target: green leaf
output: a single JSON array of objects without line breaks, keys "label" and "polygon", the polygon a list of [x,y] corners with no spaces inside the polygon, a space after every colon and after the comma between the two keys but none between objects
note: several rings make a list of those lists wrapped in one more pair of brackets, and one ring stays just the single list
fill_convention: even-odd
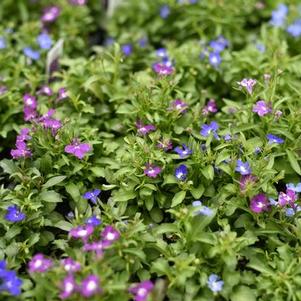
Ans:
[{"label": "green leaf", "polygon": [[256,301],[256,296],[255,291],[246,286],[239,286],[231,296],[231,301]]},{"label": "green leaf", "polygon": [[81,196],[78,186],[74,185],[76,184],[70,183],[66,186],[66,190],[68,193],[72,198],[76,203],[80,198]]},{"label": "green leaf", "polygon": [[194,187],[190,189],[190,191],[192,195],[195,199],[199,199],[203,194],[205,190],[204,186],[201,183],[198,187],[194,188]]},{"label": "green leaf", "polygon": [[54,186],[63,181],[66,177],[67,176],[55,176],[57,177],[53,177],[50,179],[44,184],[43,185],[42,187],[44,188],[48,188]]},{"label": "green leaf", "polygon": [[120,190],[114,193],[114,200],[117,202],[125,202],[131,199],[134,199],[136,197],[136,193],[133,191]]},{"label": "green leaf", "polygon": [[14,162],[12,160],[4,159],[0,162],[0,165],[4,171],[4,172],[8,174],[12,174],[16,172],[17,172],[18,169]]},{"label": "green leaf", "polygon": [[61,198],[60,194],[56,193],[58,192],[52,191],[44,191],[39,194],[39,195],[41,199],[42,200],[46,202],[56,203],[58,202],[62,202],[62,198]]},{"label": "green leaf", "polygon": [[186,195],[186,191],[181,191],[177,193],[176,193],[173,198],[171,202],[171,207],[174,207],[180,204],[184,199]]},{"label": "green leaf", "polygon": [[69,231],[68,232],[72,229],[73,225],[70,223],[66,221],[62,220],[60,221],[54,225],[57,228],[61,229],[65,231]]},{"label": "green leaf", "polygon": [[202,169],[201,170],[201,171],[205,178],[209,180],[213,180],[214,176],[214,168],[210,165],[207,166]]},{"label": "green leaf", "polygon": [[294,170],[295,171],[300,175],[301,175],[301,171],[300,166],[297,159],[295,155],[292,151],[288,150],[286,150],[286,151],[288,158],[289,161],[291,166]]}]

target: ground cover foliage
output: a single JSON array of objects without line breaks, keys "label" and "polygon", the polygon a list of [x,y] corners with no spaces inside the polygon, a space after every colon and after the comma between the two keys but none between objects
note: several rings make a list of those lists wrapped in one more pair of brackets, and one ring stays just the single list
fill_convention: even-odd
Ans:
[{"label": "ground cover foliage", "polygon": [[[97,0],[21,1],[1,0],[0,5],[0,158],[0,234],[0,300],[31,300],[184,301],[223,300],[240,301],[301,300],[301,223],[300,184],[301,126],[300,94],[301,66],[301,8],[298,1],[190,0],[123,1],[111,17]],[[64,42],[63,53],[47,67],[47,57],[52,48],[61,38]]]}]

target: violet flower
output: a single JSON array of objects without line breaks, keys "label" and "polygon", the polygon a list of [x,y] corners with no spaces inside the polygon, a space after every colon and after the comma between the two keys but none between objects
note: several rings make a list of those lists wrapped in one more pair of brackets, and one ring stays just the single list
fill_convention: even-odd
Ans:
[{"label": "violet flower", "polygon": [[160,167],[153,164],[148,163],[145,165],[144,174],[147,176],[152,178],[156,178],[160,173],[162,169]]},{"label": "violet flower", "polygon": [[53,95],[53,91],[52,90],[49,86],[45,85],[41,87],[38,92],[39,94],[47,96],[51,96]]},{"label": "violet flower", "polygon": [[32,60],[39,60],[40,56],[40,53],[39,52],[34,50],[30,47],[26,47],[24,48],[23,49],[23,53],[24,55]]},{"label": "violet flower", "polygon": [[5,216],[5,218],[7,221],[14,222],[18,222],[23,221],[26,217],[26,215],[20,211],[20,208],[15,205],[14,205],[7,207],[7,212]]},{"label": "violet flower", "polygon": [[268,211],[270,206],[270,203],[267,197],[263,194],[258,194],[251,199],[250,206],[251,211],[255,213],[260,213],[264,211]]},{"label": "violet flower", "polygon": [[162,5],[160,8],[160,15],[162,19],[166,19],[170,14],[170,7],[167,5]]},{"label": "violet flower", "polygon": [[201,201],[197,200],[192,202],[192,206],[196,208],[195,212],[194,210],[194,215],[201,215],[208,216],[212,216],[214,212],[213,211],[212,209],[208,207],[203,205]]},{"label": "violet flower", "polygon": [[208,137],[211,133],[217,139],[219,139],[218,135],[216,133],[219,127],[219,125],[214,121],[212,121],[209,125],[205,124],[202,125],[202,130],[201,128],[200,134],[204,137]]},{"label": "violet flower", "polygon": [[45,258],[43,254],[39,253],[38,253],[31,259],[28,265],[29,271],[31,273],[36,273],[34,272],[42,273],[46,272],[48,270],[52,267],[53,263],[51,259],[49,259]]},{"label": "violet flower", "polygon": [[40,48],[45,49],[47,50],[51,48],[52,44],[52,40],[50,36],[45,32],[42,32],[42,33],[38,35],[37,39],[38,45],[39,43]]},{"label": "violet flower", "polygon": [[180,157],[181,158],[185,158],[192,154],[193,152],[192,150],[188,148],[186,144],[182,144],[182,147],[178,146],[179,147],[174,148],[174,150]]},{"label": "violet flower", "polygon": [[240,179],[239,186],[240,184],[240,191],[243,193],[253,186],[256,181],[257,181],[257,177],[254,176],[250,174],[246,175],[242,175]]},{"label": "violet flower", "polygon": [[300,193],[301,191],[301,183],[296,184],[296,185],[292,183],[290,183],[286,185],[287,189],[292,190],[297,193]]},{"label": "violet flower", "polygon": [[90,243],[85,243],[84,247],[84,251],[94,251],[98,259],[102,257],[103,256],[103,252],[105,247],[108,247],[108,243],[104,244],[105,243],[101,240],[99,241],[98,241]]},{"label": "violet flower", "polygon": [[220,54],[217,52],[210,52],[209,55],[209,61],[210,65],[214,67],[215,68],[216,68],[221,64],[222,60]]},{"label": "violet flower", "polygon": [[276,27],[280,27],[283,25],[284,25],[288,12],[288,8],[286,4],[280,3],[277,8],[276,10],[272,11],[272,17],[270,21],[270,24]]},{"label": "violet flower", "polygon": [[216,113],[218,109],[217,110],[217,106],[216,103],[214,99],[210,99],[207,104],[206,104],[202,110],[202,114],[206,116],[207,115],[210,113]]},{"label": "violet flower", "polygon": [[141,121],[137,121],[136,124],[137,131],[139,135],[143,135],[143,136],[147,134],[148,134],[148,133],[156,130],[156,127],[155,126],[151,124],[147,125],[144,125]]},{"label": "violet flower", "polygon": [[177,99],[175,100],[170,103],[169,111],[170,110],[178,111],[181,114],[186,112],[188,107],[188,104],[183,101],[179,99]]},{"label": "violet flower", "polygon": [[188,171],[187,166],[183,164],[180,165],[180,166],[176,168],[175,172],[175,176],[178,180],[183,181],[185,181],[187,177]]},{"label": "violet flower", "polygon": [[101,192],[102,191],[98,189],[94,189],[94,190],[86,192],[83,196],[84,199],[89,200],[93,203],[95,204],[97,203],[97,199],[99,195]]},{"label": "violet flower", "polygon": [[93,215],[92,216],[86,219],[85,224],[88,224],[93,226],[94,227],[95,227],[101,224],[102,222],[97,216]]},{"label": "violet flower", "polygon": [[170,151],[173,147],[172,142],[170,139],[165,138],[160,140],[159,139],[157,146],[159,149],[163,149],[166,153],[169,149]]},{"label": "violet flower", "polygon": [[217,293],[215,292],[219,292],[223,289],[224,283],[225,282],[221,280],[219,276],[215,274],[211,274],[208,279],[207,282],[208,287],[212,292]]},{"label": "violet flower", "polygon": [[80,143],[78,139],[74,139],[70,145],[65,146],[65,152],[71,154],[72,154],[79,159],[83,159],[83,158],[92,148],[89,144],[85,143]]},{"label": "violet flower", "polygon": [[247,91],[251,96],[253,92],[253,87],[256,85],[257,81],[253,79],[248,79],[246,78],[241,81],[239,82],[236,82],[241,86],[246,88]]},{"label": "violet flower", "polygon": [[253,107],[253,112],[257,113],[260,117],[261,117],[267,114],[272,112],[271,103],[267,103],[263,100],[261,100],[257,102],[256,103]]},{"label": "violet flower", "polygon": [[84,6],[86,4],[87,0],[69,0],[69,3],[76,6]]},{"label": "violet flower", "polygon": [[281,138],[275,135],[269,134],[267,134],[266,137],[268,139],[268,143],[271,144],[275,143],[276,144],[283,144],[284,142],[285,141]]},{"label": "violet flower", "polygon": [[99,277],[95,275],[89,275],[82,281],[80,289],[80,292],[83,297],[87,297],[88,298],[101,292],[100,281]]},{"label": "violet flower", "polygon": [[150,280],[146,280],[129,288],[129,293],[131,293],[134,297],[134,301],[146,301],[149,295],[152,291],[154,286],[152,282]]},{"label": "violet flower", "polygon": [[65,99],[68,98],[68,93],[66,88],[65,87],[61,87],[58,91],[58,96],[57,101],[60,101]]},{"label": "violet flower", "polygon": [[240,173],[242,175],[247,175],[251,174],[251,168],[249,163],[247,162],[244,163],[241,159],[237,160],[237,164],[235,170],[236,171]]}]

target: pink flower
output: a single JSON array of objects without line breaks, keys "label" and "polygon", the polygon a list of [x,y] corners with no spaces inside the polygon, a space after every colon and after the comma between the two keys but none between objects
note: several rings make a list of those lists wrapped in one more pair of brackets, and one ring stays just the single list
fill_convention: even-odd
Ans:
[{"label": "pink flower", "polygon": [[260,213],[264,211],[268,211],[270,204],[268,198],[263,194],[258,194],[251,199],[250,206],[251,211],[252,211],[255,213]]},{"label": "pink flower", "polygon": [[243,79],[242,81],[238,82],[237,83],[241,86],[246,88],[247,92],[251,95],[253,91],[253,87],[255,86],[256,82],[256,80],[252,79],[245,79],[247,78]]},{"label": "pink flower", "polygon": [[84,241],[88,241],[86,240],[91,236],[94,231],[94,227],[92,225],[86,224],[87,225],[82,225],[71,229],[69,232],[70,236],[74,238],[80,238]]},{"label": "pink flower", "polygon": [[87,152],[88,152],[92,149],[90,145],[85,143],[78,143],[80,142],[76,139],[74,139],[73,142],[65,147],[65,152],[68,153],[72,154],[78,158],[80,159],[84,159],[83,158]]},{"label": "pink flower", "polygon": [[166,64],[160,63],[156,63],[153,65],[153,69],[157,74],[162,75],[169,75],[173,73],[174,72],[174,68],[171,66],[167,66]]},{"label": "pink flower", "polygon": [[109,225],[105,227],[101,234],[101,236],[103,240],[103,246],[106,247],[110,246],[113,242],[117,241],[120,237],[120,233],[113,227]]},{"label": "pink flower", "polygon": [[71,273],[76,272],[80,270],[81,266],[79,262],[75,261],[70,257],[61,260],[61,265],[64,269],[66,272]]},{"label": "pink flower", "polygon": [[137,121],[136,124],[136,126],[138,134],[143,135],[143,136],[149,133],[149,132],[157,130],[155,126],[151,124],[147,125],[144,125],[141,121]]},{"label": "pink flower", "polygon": [[158,166],[153,165],[153,164],[148,163],[145,165],[144,174],[147,176],[152,178],[156,178],[159,173],[161,172],[161,168]]},{"label": "pink flower", "polygon": [[210,113],[216,113],[218,109],[217,110],[217,106],[216,103],[214,99],[210,99],[207,104],[203,109],[202,111],[203,115],[208,115]]},{"label": "pink flower", "polygon": [[94,275],[90,275],[86,277],[82,282],[80,290],[81,295],[88,298],[96,294],[101,292],[100,284],[100,280],[98,276]]},{"label": "pink flower", "polygon": [[60,14],[60,8],[57,6],[52,6],[45,8],[43,14],[41,18],[41,21],[45,23],[51,23],[55,21],[58,17]]},{"label": "pink flower", "polygon": [[142,282],[135,285],[130,288],[129,287],[129,291],[134,297],[134,301],[146,301],[149,295],[153,289],[154,285],[153,284],[150,280],[144,280],[146,281],[142,281]]},{"label": "pink flower", "polygon": [[179,111],[177,112],[181,113],[185,113],[187,111],[188,105],[188,104],[183,101],[179,99],[175,99],[177,100],[172,101],[170,105],[169,110]]}]

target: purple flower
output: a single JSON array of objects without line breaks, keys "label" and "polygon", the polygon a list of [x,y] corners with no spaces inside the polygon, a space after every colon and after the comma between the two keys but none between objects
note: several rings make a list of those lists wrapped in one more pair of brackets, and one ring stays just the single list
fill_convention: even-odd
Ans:
[{"label": "purple flower", "polygon": [[31,259],[28,265],[29,271],[31,273],[37,272],[42,273],[46,272],[48,270],[52,267],[53,263],[51,259],[49,259],[45,258],[43,254],[39,253],[38,253]]},{"label": "purple flower", "polygon": [[185,113],[187,111],[188,105],[188,104],[183,101],[179,99],[175,99],[177,100],[172,101],[170,105],[169,110],[175,110],[179,112],[180,113]]},{"label": "purple flower", "polygon": [[94,189],[94,190],[86,192],[83,196],[84,199],[92,201],[92,203],[96,204],[97,203],[97,199],[99,195],[101,192],[102,191],[98,189]]},{"label": "purple flower", "polygon": [[210,52],[209,55],[209,61],[210,65],[214,67],[215,68],[216,68],[221,64],[222,60],[220,54],[217,52]]},{"label": "purple flower", "polygon": [[160,8],[160,15],[162,19],[166,19],[170,14],[170,7],[167,5],[162,5]]},{"label": "purple flower", "polygon": [[38,119],[39,123],[46,129],[50,129],[51,131],[53,136],[55,136],[56,135],[58,130],[62,127],[62,123],[59,120],[52,118],[52,115],[55,114],[55,110],[54,109],[50,109],[47,113]]},{"label": "purple flower", "polygon": [[80,292],[83,297],[87,297],[88,298],[92,296],[101,292],[100,284],[100,280],[98,276],[94,275],[89,275],[82,281],[80,289]]},{"label": "purple flower", "polygon": [[182,147],[179,146],[174,149],[174,150],[180,157],[181,158],[185,158],[192,154],[193,153],[192,150],[187,147],[186,144],[182,144]]},{"label": "purple flower", "polygon": [[129,292],[134,296],[134,301],[146,301],[149,295],[152,291],[154,286],[152,282],[150,280],[146,280],[129,288]]},{"label": "purple flower", "polygon": [[12,149],[10,153],[13,159],[26,158],[30,157],[32,156],[32,152],[28,149],[26,143],[24,142],[17,142],[16,144],[17,148],[16,149]]},{"label": "purple flower", "polygon": [[224,281],[221,280],[219,276],[215,274],[211,274],[208,279],[207,282],[208,287],[213,293],[219,292],[223,289]]},{"label": "purple flower", "polygon": [[301,19],[296,20],[295,22],[288,26],[287,31],[290,35],[296,38],[300,36],[301,34]]},{"label": "purple flower", "polygon": [[156,55],[159,57],[163,58],[168,56],[168,54],[166,48],[160,48],[156,50]]},{"label": "purple flower", "polygon": [[155,131],[156,129],[156,127],[155,126],[151,124],[147,125],[144,125],[141,121],[137,121],[136,124],[137,131],[139,135],[145,135],[152,131]]},{"label": "purple flower", "polygon": [[65,271],[69,273],[73,273],[79,271],[81,268],[81,266],[79,262],[73,260],[71,257],[64,258],[66,259],[61,260],[61,265],[64,269]]},{"label": "purple flower", "polygon": [[29,58],[33,60],[38,60],[40,58],[40,54],[39,52],[34,50],[30,47],[26,47],[24,48],[23,49],[23,54]]},{"label": "purple flower", "polygon": [[154,72],[155,72],[160,75],[170,75],[175,71],[173,67],[171,66],[167,66],[166,64],[162,63],[155,63],[154,65],[153,63],[153,68]]},{"label": "purple flower", "polygon": [[197,200],[197,201],[192,202],[192,206],[197,208],[196,212],[195,210],[194,213],[196,215],[212,216],[213,215],[213,211],[212,209],[208,207],[203,205],[201,201]]},{"label": "purple flower", "polygon": [[102,223],[100,219],[94,215],[92,215],[92,216],[87,219],[86,219],[85,223],[93,226],[94,227],[95,227],[101,224]]},{"label": "purple flower", "polygon": [[276,27],[281,27],[285,22],[286,17],[288,12],[288,7],[284,4],[280,3],[282,4],[279,4],[276,10],[272,11],[272,17],[270,21],[270,24]]},{"label": "purple flower", "polygon": [[284,142],[285,141],[281,138],[275,135],[269,134],[267,134],[266,137],[268,139],[268,143],[271,144],[275,143],[278,144],[283,144]]},{"label": "purple flower", "polygon": [[264,211],[268,211],[269,207],[270,207],[270,203],[267,197],[263,194],[258,194],[251,199],[250,204],[250,208],[252,212],[256,213],[260,213]]},{"label": "purple flower", "polygon": [[160,175],[161,169],[160,167],[153,164],[148,163],[145,165],[144,174],[147,176],[152,178],[156,178],[159,173]]},{"label": "purple flower", "polygon": [[235,170],[236,171],[240,173],[242,175],[247,175],[251,174],[251,169],[249,163],[247,162],[244,163],[243,161],[239,160],[237,160],[237,164]]},{"label": "purple flower", "polygon": [[81,143],[76,139],[74,139],[71,144],[67,145],[65,148],[65,152],[71,154],[72,154],[79,159],[83,159],[83,158],[87,152],[88,152],[92,149],[90,145],[85,143]]},{"label": "purple flower", "polygon": [[107,247],[111,245],[120,238],[120,234],[113,226],[107,225],[103,230],[101,234],[102,240],[103,238],[103,243],[104,247]]},{"label": "purple flower", "polygon": [[133,46],[130,44],[125,44],[121,46],[122,51],[125,56],[130,56],[132,54],[133,50]]},{"label": "purple flower", "polygon": [[53,94],[53,93],[52,89],[48,86],[45,85],[41,87],[38,93],[42,95],[48,96],[52,96]]},{"label": "purple flower", "polygon": [[43,14],[41,18],[41,21],[45,23],[51,23],[55,21],[58,17],[60,14],[60,8],[57,6],[52,6],[45,8]]},{"label": "purple flower", "polygon": [[175,172],[175,176],[178,180],[183,181],[185,181],[187,177],[188,171],[188,170],[186,165],[183,164],[181,165],[177,168],[176,168]]},{"label": "purple flower", "polygon": [[25,219],[26,217],[26,215],[20,211],[20,210],[16,205],[12,205],[7,208],[7,212],[5,216],[5,218],[7,221],[14,222],[19,222]]},{"label": "purple flower", "polygon": [[0,85],[0,96],[4,94],[8,91],[7,87],[3,85]]},{"label": "purple flower", "polygon": [[210,42],[209,45],[214,51],[214,52],[218,53],[222,52],[225,48],[229,46],[229,43],[227,39],[225,39],[222,35],[217,38],[217,39]]},{"label": "purple flower", "polygon": [[276,110],[274,114],[275,116],[275,120],[278,120],[282,115],[283,114],[282,111],[278,110]]},{"label": "purple flower", "polygon": [[61,291],[60,295],[59,295],[61,299],[66,299],[70,297],[77,289],[77,286],[75,281],[74,276],[69,274],[63,280],[61,284]]},{"label": "purple flower", "polygon": [[259,100],[261,101],[257,101],[256,103],[253,107],[253,112],[257,113],[261,117],[267,114],[272,112],[271,103],[267,103],[263,100]]},{"label": "purple flower", "polygon": [[69,235],[74,238],[80,238],[84,241],[87,241],[89,237],[93,234],[94,230],[94,228],[92,225],[88,224],[84,225],[81,225],[71,229],[69,232]]},{"label": "purple flower", "polygon": [[243,193],[251,188],[257,180],[257,177],[254,176],[250,174],[249,175],[245,175],[241,176],[239,184],[240,186],[240,191]]},{"label": "purple flower", "polygon": [[70,4],[77,6],[84,6],[86,4],[87,0],[69,0]]},{"label": "purple flower", "polygon": [[216,132],[218,130],[219,126],[215,121],[212,121],[209,125],[205,124],[202,125],[202,129],[201,129],[200,133],[203,137],[207,137],[212,133],[215,138],[218,139],[219,139],[219,138]]},{"label": "purple flower", "polygon": [[214,99],[210,99],[207,104],[202,110],[202,114],[204,115],[208,115],[210,113],[216,113],[218,109],[217,108],[216,101]]},{"label": "purple flower", "polygon": [[169,139],[164,138],[164,139],[158,141],[157,147],[164,150],[165,152],[172,149],[173,148],[172,141]]},{"label": "purple flower", "polygon": [[25,94],[23,97],[24,106],[34,109],[38,108],[37,107],[37,102],[36,97],[33,96],[29,94]]},{"label": "purple flower", "polygon": [[58,91],[58,96],[57,101],[60,101],[64,99],[68,98],[68,93],[66,88],[65,87],[61,87]]},{"label": "purple flower", "polygon": [[39,34],[37,38],[37,41],[40,47],[40,48],[45,49],[46,49],[46,50],[51,48],[52,44],[52,40],[50,36],[45,32],[44,32],[40,34]]},{"label": "purple flower", "polygon": [[287,205],[294,206],[295,201],[297,200],[297,196],[295,192],[295,191],[288,189],[287,188],[286,193],[282,192],[279,193],[278,202],[278,204],[282,207]]},{"label": "purple flower", "polygon": [[104,248],[108,246],[109,246],[107,241],[105,244],[101,239],[100,241],[98,241],[90,243],[85,243],[84,247],[84,251],[94,251],[98,259],[102,257],[103,255]]},{"label": "purple flower", "polygon": [[246,88],[247,92],[251,95],[253,91],[253,87],[256,85],[257,81],[253,79],[248,79],[246,78],[241,81],[242,82],[237,82],[238,84],[239,85]]},{"label": "purple flower", "polygon": [[11,295],[13,296],[17,296],[21,294],[22,279],[21,281],[21,279],[17,277],[16,272],[11,270],[6,269],[6,263],[4,260],[0,262],[0,292],[7,292]]}]

